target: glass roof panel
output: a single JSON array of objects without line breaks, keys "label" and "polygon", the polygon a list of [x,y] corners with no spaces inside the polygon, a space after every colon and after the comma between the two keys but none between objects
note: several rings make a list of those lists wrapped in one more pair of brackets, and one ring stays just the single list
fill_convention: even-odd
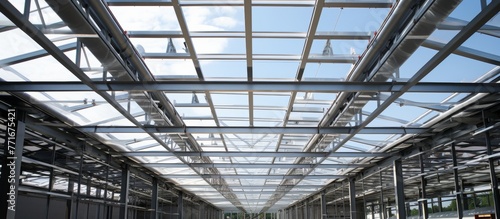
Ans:
[{"label": "glass roof panel", "polygon": [[306,32],[309,26],[309,22],[312,12],[312,7],[252,7],[252,27],[253,31],[276,31],[299,32]]},{"label": "glass roof panel", "polygon": [[296,76],[299,63],[290,61],[265,61],[255,60],[253,63],[253,74],[255,81],[260,79],[264,80],[274,80],[278,81],[293,80]]},{"label": "glass roof panel", "polygon": [[246,65],[246,61],[240,61],[230,60],[232,61],[224,60],[210,60],[212,61],[205,60],[201,60],[200,63],[204,76],[207,81],[218,81],[225,80],[238,81],[242,81],[247,79]]},{"label": "glass roof panel", "polygon": [[244,28],[243,7],[223,6],[190,6],[188,7],[182,7],[183,12],[185,20],[186,20],[187,26],[190,31],[219,31],[223,30],[232,31],[242,31]]},{"label": "glass roof panel", "polygon": [[[11,30],[0,32],[0,36],[2,39],[0,43],[2,49],[0,53],[0,59],[2,60],[36,51],[40,50],[43,48],[37,44],[24,33],[20,29],[16,28]],[[0,17],[0,22],[5,23],[11,22],[4,17]]]},{"label": "glass roof panel", "polygon": [[[251,41],[253,41],[253,49],[254,57],[257,58],[259,57],[254,55],[265,54],[275,54],[296,55],[300,55],[302,51],[302,48],[304,44],[304,39],[269,39],[255,38]],[[287,56],[277,56],[274,58],[278,60],[287,58]]]},{"label": "glass roof panel", "polygon": [[[80,81],[64,67],[51,56],[46,56],[40,58],[34,59],[27,62],[23,62],[16,64],[4,67],[0,71],[2,74],[2,78],[7,81]],[[39,67],[34,69],[31,67],[35,65]]]},{"label": "glass roof panel", "polygon": [[196,71],[192,61],[188,60],[178,59],[146,59],[145,61],[152,73],[156,78],[161,78],[170,76],[171,77],[175,77],[196,76]]},{"label": "glass roof panel", "polygon": [[345,80],[345,77],[352,67],[352,64],[332,63],[308,63],[304,71],[303,81],[316,81],[321,80],[319,81],[325,80],[340,81]]},{"label": "glass roof panel", "polygon": [[[198,54],[244,54],[246,50],[245,49],[245,43],[244,39],[224,38],[216,38],[210,37],[212,38],[193,38],[194,48]],[[212,59],[217,59],[216,57]]]},{"label": "glass roof panel", "polygon": [[377,30],[388,14],[390,10],[389,8],[323,8],[322,16],[318,24],[318,31],[357,31],[372,32]]},{"label": "glass roof panel", "polygon": [[167,6],[143,6],[139,7],[131,6],[110,6],[111,11],[118,21],[123,29],[128,31],[135,30],[166,30],[170,31],[174,30],[179,31],[180,29],[179,23],[175,13],[173,7]]}]

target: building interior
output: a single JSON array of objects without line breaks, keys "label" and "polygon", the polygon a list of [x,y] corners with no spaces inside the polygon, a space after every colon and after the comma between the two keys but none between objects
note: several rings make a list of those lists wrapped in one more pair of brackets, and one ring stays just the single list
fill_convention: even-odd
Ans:
[{"label": "building interior", "polygon": [[0,197],[0,218],[17,219],[356,219],[500,218],[500,197],[498,184],[500,166],[500,0],[43,0],[1,0],[0,5],[0,160]]}]

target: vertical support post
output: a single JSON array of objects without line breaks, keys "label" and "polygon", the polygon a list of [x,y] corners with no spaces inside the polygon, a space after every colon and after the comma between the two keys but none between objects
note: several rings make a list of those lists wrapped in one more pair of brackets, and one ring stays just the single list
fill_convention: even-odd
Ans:
[{"label": "vertical support post", "polygon": [[68,199],[66,205],[67,209],[67,213],[66,218],[73,218],[74,213],[73,209],[74,191],[74,182],[70,177],[68,180],[68,194],[71,196],[69,200]]},{"label": "vertical support post", "polygon": [[[494,158],[489,157],[491,158],[488,158],[489,170],[490,174],[491,186],[493,198],[495,214],[496,219],[500,219],[500,193],[498,189],[498,180],[496,176],[495,169],[495,162]],[[487,155],[489,156],[493,154],[493,151],[490,138],[489,131],[485,132],[485,141],[487,149]]]},{"label": "vertical support post", "polygon": [[309,218],[309,200],[305,200],[304,207],[304,217],[305,219]]},{"label": "vertical support post", "polygon": [[440,195],[438,198],[438,212],[443,212],[442,202],[442,198]]},{"label": "vertical support post", "polygon": [[[48,191],[51,192],[53,188],[54,182],[54,168],[52,167],[51,166],[50,171],[49,180]],[[51,195],[49,194],[47,195],[46,210],[46,219],[50,218],[49,217],[50,204],[51,200]],[[56,148],[56,144],[53,144],[52,146],[52,150],[51,165],[54,165],[56,153],[55,154]]]},{"label": "vertical support post", "polygon": [[181,190],[178,195],[178,202],[177,200],[178,208],[178,219],[184,219],[183,213],[184,211],[183,197],[183,193]]},{"label": "vertical support post", "polygon": [[374,219],[375,217],[375,207],[372,203],[371,205],[371,219]]},{"label": "vertical support post", "polygon": [[351,219],[355,219],[357,218],[356,215],[356,195],[355,182],[354,178],[350,178],[349,181],[349,193],[350,211],[350,217]]},{"label": "vertical support post", "polygon": [[294,210],[294,214],[293,212],[294,216],[291,218],[298,219],[298,205],[295,205]]},{"label": "vertical support post", "polygon": [[402,163],[401,159],[398,159],[394,161],[393,171],[394,179],[394,180],[396,204],[396,215],[397,219],[405,219],[406,217],[406,213],[405,202],[404,193],[403,174]]},{"label": "vertical support post", "polygon": [[76,196],[77,196],[76,201],[76,207],[75,211],[76,213],[74,214],[75,218],[76,219],[78,216],[80,200],[81,192],[82,177],[83,159],[83,147],[81,152],[80,150],[79,170],[78,181],[77,193]]},{"label": "vertical support post", "polygon": [[130,175],[129,168],[127,164],[123,164],[122,169],[121,192],[120,190],[120,207],[119,218],[122,219],[127,219],[128,217],[128,199],[129,193]]},{"label": "vertical support post", "polygon": [[[98,202],[97,207],[95,218],[98,218],[99,219],[101,214],[101,204],[99,203]],[[99,198],[97,199],[101,198],[101,190],[100,188],[96,188],[96,198]]]},{"label": "vertical support post", "polygon": [[366,201],[365,192],[366,191],[364,185],[364,178],[363,176],[361,183],[362,182],[363,199],[363,218],[367,219],[365,218],[367,218],[367,214],[366,209],[367,211],[367,205]]},{"label": "vertical support post", "polygon": [[344,217],[345,219],[346,215],[345,201],[344,188],[344,181],[342,181],[341,184],[341,195],[342,199],[341,197],[342,201],[342,217]]},{"label": "vertical support post", "polygon": [[[470,210],[469,208],[469,204],[467,196],[467,194],[465,194],[465,180],[463,179],[461,179],[460,183],[461,187],[462,197],[464,211]],[[474,198],[472,200],[475,207],[475,193],[473,193]]]},{"label": "vertical support post", "polygon": [[381,171],[380,169],[379,173],[380,191],[380,205],[379,203],[380,211],[379,210],[380,217],[381,219],[385,219],[386,218],[384,202],[383,185],[382,169]]},{"label": "vertical support post", "polygon": [[453,167],[455,190],[456,196],[455,194],[457,209],[458,219],[462,219],[463,217],[463,208],[462,201],[461,190],[459,182],[458,170],[456,167],[458,166],[457,161],[456,154],[455,143],[452,143],[451,146],[451,150]]},{"label": "vertical support post", "polygon": [[199,219],[203,219],[205,216],[206,218],[205,213],[205,203],[203,202],[201,202],[199,206],[199,213],[198,217]]},{"label": "vertical support post", "polygon": [[321,219],[325,219],[327,218],[327,214],[326,203],[325,191],[323,191],[321,195]]},{"label": "vertical support post", "polygon": [[[108,192],[109,174],[109,165],[106,165],[105,172],[106,176],[105,177],[106,184],[104,186],[104,210],[106,217],[107,218],[111,218],[111,208],[108,204],[107,202],[108,198]],[[107,155],[106,160],[107,163],[109,164],[111,160],[111,155]]]},{"label": "vertical support post", "polygon": [[423,219],[427,219],[428,217],[428,205],[426,192],[426,188],[427,182],[423,174],[425,172],[425,168],[423,154],[420,154],[419,157],[420,168],[420,172],[422,175],[420,176],[421,188],[421,193],[419,209],[420,211],[419,213]]},{"label": "vertical support post", "polygon": [[151,203],[151,207],[152,211],[150,217],[150,219],[158,219],[158,209],[159,211],[158,204],[158,179],[154,177],[152,179],[152,188]]},{"label": "vertical support post", "polygon": [[4,158],[2,162],[0,184],[0,208],[0,218],[13,219],[15,218],[16,206],[17,201],[22,159],[22,154],[24,145],[25,127],[25,119],[26,115],[24,111],[22,111],[12,108],[7,110],[6,135],[4,139]]}]

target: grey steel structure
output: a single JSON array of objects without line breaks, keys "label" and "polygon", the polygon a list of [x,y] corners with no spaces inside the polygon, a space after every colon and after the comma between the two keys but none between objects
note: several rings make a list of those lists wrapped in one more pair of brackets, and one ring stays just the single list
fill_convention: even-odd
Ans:
[{"label": "grey steel structure", "polygon": [[477,215],[500,217],[500,198],[498,183],[500,168],[500,22],[500,1],[420,0],[148,0],[19,0],[0,2],[0,98],[2,145],[2,167],[0,189],[2,200],[15,200],[17,209],[32,207],[31,211],[12,211],[12,202],[0,203],[0,218],[254,218],[298,219],[303,218],[427,218],[431,217],[472,218]]}]

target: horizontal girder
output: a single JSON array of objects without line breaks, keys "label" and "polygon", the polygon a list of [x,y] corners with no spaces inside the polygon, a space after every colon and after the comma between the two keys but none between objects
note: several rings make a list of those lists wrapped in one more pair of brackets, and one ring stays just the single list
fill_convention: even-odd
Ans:
[{"label": "horizontal girder", "polygon": [[[314,168],[316,165],[316,168],[350,168],[367,167],[372,165],[366,164],[355,164],[357,163],[349,164],[318,164],[320,165],[312,164],[279,164],[275,163],[271,164],[255,163],[210,163],[212,164],[204,163],[193,163],[189,166],[200,168],[253,168],[251,169],[260,168]],[[172,168],[182,168],[187,166],[185,164],[177,163],[143,163],[142,165],[146,167]]]},{"label": "horizontal girder", "polygon": [[236,152],[203,152],[205,151],[197,152],[190,152],[178,151],[174,152],[158,151],[140,151],[136,152],[122,152],[121,154],[125,156],[153,156],[157,157],[164,156],[185,156],[194,157],[198,156],[207,157],[327,157],[325,156],[334,157],[385,157],[391,154],[380,152],[335,152],[331,153],[325,152],[251,152],[253,151],[247,152],[238,151]]},{"label": "horizontal girder", "polygon": [[[251,82],[221,81],[154,81],[149,82],[93,82],[97,91],[158,91],[175,92],[228,91],[245,92],[249,91],[260,92],[333,92],[398,92],[408,83],[404,82],[340,82],[336,81],[328,82],[315,81],[299,82],[287,82],[275,81],[271,82],[255,81]],[[408,92],[420,92],[453,93],[457,92],[464,93],[495,93],[500,92],[500,83],[474,83],[434,82],[422,82],[416,84],[408,89]],[[82,82],[0,82],[1,91],[12,92],[22,92],[37,91],[41,92],[60,91],[91,91],[93,90]]]},{"label": "horizontal girder", "polygon": [[[146,126],[142,127],[132,126],[74,126],[81,131],[92,133],[141,133],[145,131],[152,133],[208,133],[219,134],[223,133],[232,134],[242,134],[246,133],[253,134],[350,134],[359,127],[354,126],[346,127],[320,127],[322,128],[314,127],[235,127],[197,126],[184,127],[164,126]],[[429,130],[425,128],[409,127],[365,127],[358,133],[363,134],[418,134]]]}]

